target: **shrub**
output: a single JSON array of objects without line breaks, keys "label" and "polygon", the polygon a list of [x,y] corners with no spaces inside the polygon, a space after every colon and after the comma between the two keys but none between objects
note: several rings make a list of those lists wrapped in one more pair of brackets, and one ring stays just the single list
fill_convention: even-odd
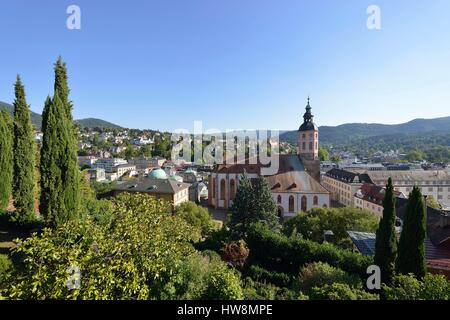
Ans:
[{"label": "shrub", "polygon": [[368,211],[352,208],[344,207],[346,208],[327,208],[313,209],[306,213],[301,213],[293,218],[286,221],[283,225],[283,234],[290,236],[294,234],[299,234],[305,239],[312,240],[316,242],[322,243],[324,239],[323,231],[328,230],[332,230],[334,235],[326,240],[343,248],[352,248],[352,243],[346,231],[351,230],[365,232],[374,232],[377,230],[379,219]]},{"label": "shrub", "polygon": [[0,291],[1,291],[3,283],[4,283],[8,274],[12,271],[13,265],[11,261],[7,255],[1,254],[0,255]]},{"label": "shrub", "polygon": [[252,265],[248,270],[247,275],[254,280],[260,282],[267,282],[275,285],[279,287],[289,287],[291,283],[291,279],[289,275],[282,273],[271,271],[265,269],[256,265]]},{"label": "shrub", "polygon": [[365,278],[367,267],[373,263],[373,259],[351,251],[339,248],[329,243],[320,244],[309,240],[290,238],[275,232],[260,224],[253,224],[249,230],[248,235],[246,240],[250,250],[250,258],[251,263],[259,265],[267,269],[288,273],[293,275],[297,273],[300,268],[307,263],[322,261],[347,272],[357,274]]},{"label": "shrub", "polygon": [[346,284],[354,288],[361,288],[362,284],[360,278],[354,275],[351,275],[340,269],[333,267],[326,263],[318,262],[305,265],[301,270],[298,278],[296,284],[297,289],[302,292],[307,293],[311,293],[315,287],[322,287],[325,285],[336,283]]},{"label": "shrub", "polygon": [[225,266],[219,266],[213,270],[208,276],[207,284],[207,288],[203,296],[204,299],[209,300],[242,300],[244,297],[242,289],[240,285],[240,278],[236,271]]},{"label": "shrub", "polygon": [[295,293],[287,288],[281,288],[269,283],[254,281],[250,278],[246,278],[244,282],[245,284],[243,289],[244,291],[245,300],[294,300],[297,298]]},{"label": "shrub", "polygon": [[222,256],[223,260],[230,264],[232,266],[238,268],[243,268],[246,263],[247,259],[249,255],[249,250],[244,240],[240,240],[238,241],[234,241],[226,244],[222,250]]},{"label": "shrub", "polygon": [[363,290],[350,287],[348,284],[338,283],[333,284],[328,284],[321,287],[317,287],[313,288],[311,295],[308,297],[312,300],[377,300],[380,298],[376,295],[368,293]]},{"label": "shrub", "polygon": [[427,273],[421,281],[412,275],[401,275],[394,277],[391,288],[385,285],[383,289],[386,299],[391,300],[450,300],[450,282],[442,275],[435,275]]},{"label": "shrub", "polygon": [[207,209],[192,202],[185,202],[176,207],[175,214],[184,220],[190,225],[200,230],[202,236],[204,237],[210,232],[214,225],[212,220]]}]

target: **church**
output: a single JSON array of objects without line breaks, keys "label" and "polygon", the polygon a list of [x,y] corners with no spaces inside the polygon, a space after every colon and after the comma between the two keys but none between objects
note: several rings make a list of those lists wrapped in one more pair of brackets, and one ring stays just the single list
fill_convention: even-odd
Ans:
[{"label": "church", "polygon": [[[279,218],[291,218],[301,212],[306,212],[313,208],[326,208],[330,206],[330,193],[320,184],[320,161],[318,156],[319,146],[319,130],[313,119],[314,117],[311,112],[310,100],[309,98],[303,118],[303,122],[298,131],[297,154],[279,154],[279,170],[275,175],[265,176],[271,190],[272,196],[277,205]],[[240,177],[245,171],[250,179],[257,178],[261,173],[261,164],[237,163],[233,164],[220,164],[215,166],[209,177],[208,200],[210,206],[220,209],[227,209],[231,207],[238,188]]]}]

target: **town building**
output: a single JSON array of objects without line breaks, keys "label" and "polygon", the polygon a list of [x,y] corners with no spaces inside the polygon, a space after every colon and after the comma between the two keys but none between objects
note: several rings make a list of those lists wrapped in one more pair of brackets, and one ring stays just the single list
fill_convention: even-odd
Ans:
[{"label": "town building", "polygon": [[414,186],[418,186],[420,188],[423,195],[431,196],[444,206],[450,206],[450,172],[446,170],[411,170],[409,171],[402,170],[398,171],[388,171],[366,172],[370,178],[371,182],[379,186],[385,186],[389,178],[393,179],[393,184],[396,190],[408,196]]},{"label": "town building", "polygon": [[[272,196],[277,206],[280,218],[291,218],[300,212],[305,212],[313,208],[330,207],[330,194],[320,183],[320,163],[318,159],[319,139],[319,131],[313,120],[309,98],[304,117],[304,120],[298,131],[297,155],[279,155],[279,168],[277,174],[265,177],[271,190]],[[245,172],[250,179],[254,179],[261,175],[262,164],[251,164],[248,160],[244,163],[222,164],[217,164],[209,175],[208,196],[208,204],[215,208],[227,209],[232,206],[242,174]]]},{"label": "town building", "polygon": [[331,194],[331,200],[345,206],[354,206],[354,197],[355,193],[359,190],[363,183],[371,183],[370,177],[365,173],[359,173],[336,168],[329,171],[323,176],[322,181],[323,185]]},{"label": "town building", "polygon": [[105,170],[100,168],[95,168],[97,169],[91,169],[88,171],[90,178],[91,182],[92,181],[102,182],[106,180],[106,175]]},{"label": "town building", "polygon": [[[367,210],[368,211],[380,218],[383,216],[383,200],[385,195],[386,189],[385,187],[379,186],[369,183],[364,183],[357,191],[354,195],[354,207]],[[394,191],[394,197],[406,199],[407,197],[402,193],[398,191]]]},{"label": "town building", "polygon": [[104,169],[107,173],[113,173],[114,171],[114,167],[125,164],[127,164],[127,161],[123,159],[119,158],[101,158],[103,159],[98,159],[95,164],[95,168],[100,168]]},{"label": "town building", "polygon": [[129,174],[129,176],[135,175],[137,174],[136,167],[137,166],[133,165],[127,163],[125,164],[121,164],[113,167],[113,172],[118,174],[117,175],[118,179],[119,179],[125,175],[125,174]]},{"label": "town building", "polygon": [[151,172],[148,177],[144,178],[139,181],[119,182],[112,190],[113,196],[124,192],[135,193],[141,193],[146,194],[155,198],[158,200],[164,200],[170,202],[175,207],[185,202],[189,201],[189,184],[170,179],[162,169],[156,169]]}]

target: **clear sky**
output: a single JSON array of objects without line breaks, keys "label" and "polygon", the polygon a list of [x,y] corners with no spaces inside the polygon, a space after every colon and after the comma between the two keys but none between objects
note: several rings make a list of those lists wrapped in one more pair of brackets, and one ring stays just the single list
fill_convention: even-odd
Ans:
[{"label": "clear sky", "polygon": [[[12,102],[15,74],[20,73],[26,86],[29,102],[33,111],[41,112],[45,97],[53,91],[53,62],[60,54],[68,64],[75,118],[98,117],[126,127],[171,130],[179,128],[192,129],[194,120],[202,120],[205,128],[232,129],[297,129],[302,119],[307,96],[310,95],[316,122],[320,125],[336,125],[349,122],[401,123],[416,118],[430,118],[450,115],[450,0],[153,0],[33,0],[1,0],[0,8],[0,101]],[[366,27],[367,7],[376,3],[381,9],[381,30],[370,30]],[[67,7],[76,3],[81,9],[81,30],[66,29]]]}]

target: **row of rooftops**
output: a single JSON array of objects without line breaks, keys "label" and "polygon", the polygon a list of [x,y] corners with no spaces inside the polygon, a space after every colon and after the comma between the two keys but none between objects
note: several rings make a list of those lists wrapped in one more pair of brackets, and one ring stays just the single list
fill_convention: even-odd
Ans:
[{"label": "row of rooftops", "polygon": [[382,181],[386,181],[390,178],[398,184],[421,184],[425,185],[431,183],[445,185],[450,185],[450,171],[446,170],[434,170],[430,171],[422,170],[414,170],[406,171],[402,170],[396,171],[363,171],[339,169],[335,168],[326,172],[326,176],[348,183],[375,183]]}]

